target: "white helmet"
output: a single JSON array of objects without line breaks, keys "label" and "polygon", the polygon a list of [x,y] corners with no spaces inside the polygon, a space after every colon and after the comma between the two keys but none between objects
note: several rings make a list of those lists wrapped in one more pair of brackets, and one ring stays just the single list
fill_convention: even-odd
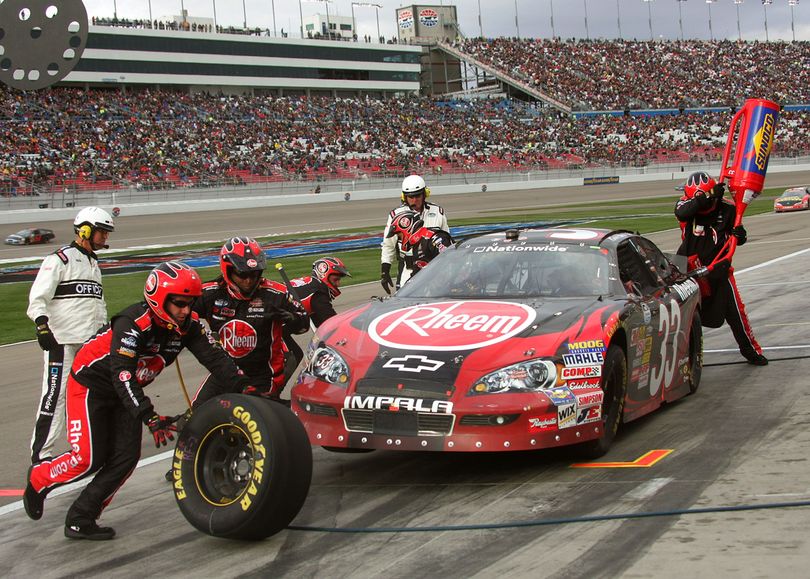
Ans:
[{"label": "white helmet", "polygon": [[415,196],[426,192],[426,184],[423,178],[418,175],[409,175],[402,181],[402,194],[405,196]]},{"label": "white helmet", "polygon": [[[114,224],[112,216],[106,211],[98,207],[86,207],[79,211],[74,220],[74,232],[81,233],[82,226],[88,226],[92,229],[99,229],[110,232],[114,231]],[[87,239],[92,232],[87,232]]]}]

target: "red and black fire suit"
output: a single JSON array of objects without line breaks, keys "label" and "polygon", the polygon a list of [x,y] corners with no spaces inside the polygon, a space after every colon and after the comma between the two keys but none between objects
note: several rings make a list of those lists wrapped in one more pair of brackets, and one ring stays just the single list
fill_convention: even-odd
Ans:
[{"label": "red and black fire suit", "polygon": [[[676,203],[675,214],[680,223],[682,231],[682,242],[677,253],[689,257],[692,264],[709,266],[733,233],[736,212],[733,204],[723,199],[715,200],[708,198],[704,195],[698,195],[688,199],[684,196]],[[756,340],[745,311],[744,304],[737,288],[733,270],[728,261],[721,261],[708,276],[708,288],[702,291],[703,295],[701,317],[703,326],[715,328],[721,327],[724,321],[728,323],[742,355],[750,360],[763,352]],[[746,240],[743,229],[738,236],[738,245],[743,245]],[[717,204],[713,210],[709,210],[713,202]]]},{"label": "red and black fire suit", "polygon": [[[312,276],[291,279],[291,283],[296,293],[296,297],[309,315],[313,325],[317,328],[328,319],[336,315],[332,302],[333,298],[328,286],[321,280]],[[284,329],[284,340],[290,355],[287,366],[287,382],[304,357],[303,351],[294,338],[290,329]]]},{"label": "red and black fire suit", "polygon": [[140,457],[143,420],[154,414],[153,405],[143,389],[186,348],[210,371],[225,383],[233,383],[239,390],[250,384],[194,314],[190,317],[186,333],[182,336],[155,323],[146,304],[140,303],[131,306],[121,312],[84,344],[77,353],[68,379],[66,396],[67,436],[71,450],[53,459],[46,459],[31,468],[30,481],[36,492],[49,491],[57,486],[77,480],[97,471],[96,475],[70,507],[66,519],[67,525],[83,525],[95,521],[133,471]]},{"label": "red and black fire suit", "polygon": [[[228,290],[225,282],[220,280],[203,284],[201,298],[195,303],[194,310],[200,317],[206,320],[223,348],[250,380],[250,384],[261,394],[277,398],[284,386],[284,345],[283,334],[285,326],[293,332],[305,331],[308,326],[308,318],[305,311],[287,294],[283,285],[262,278],[250,300],[236,299]],[[214,376],[208,376],[196,394],[193,404],[195,408],[214,396],[235,391],[231,383],[222,383]]]}]

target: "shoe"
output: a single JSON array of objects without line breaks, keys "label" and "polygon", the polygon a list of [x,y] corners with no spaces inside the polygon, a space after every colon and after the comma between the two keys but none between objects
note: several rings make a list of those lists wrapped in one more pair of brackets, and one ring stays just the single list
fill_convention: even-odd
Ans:
[{"label": "shoe", "polygon": [[43,515],[45,495],[44,493],[37,492],[33,487],[30,481],[30,476],[33,465],[28,469],[27,484],[23,496],[23,502],[25,511],[29,518],[33,520],[39,520]]},{"label": "shoe", "polygon": [[171,482],[175,481],[174,480],[173,473],[173,469],[169,469],[165,474],[165,477],[166,481]]},{"label": "shoe", "polygon": [[752,354],[744,355],[746,358],[749,364],[760,366],[764,366],[768,365],[769,361],[764,355],[757,353]]},{"label": "shoe", "polygon": [[110,540],[114,538],[116,533],[111,527],[100,527],[93,521],[85,524],[66,524],[64,533],[65,537],[73,539],[100,540]]}]

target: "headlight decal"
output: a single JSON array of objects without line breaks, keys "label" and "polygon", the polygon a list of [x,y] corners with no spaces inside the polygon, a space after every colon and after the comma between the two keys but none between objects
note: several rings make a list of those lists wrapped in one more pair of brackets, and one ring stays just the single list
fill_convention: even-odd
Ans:
[{"label": "headlight decal", "polygon": [[344,386],[348,385],[350,378],[349,369],[347,364],[343,358],[337,351],[327,346],[319,346],[313,353],[310,361],[306,368],[306,371],[319,379],[329,383]]}]

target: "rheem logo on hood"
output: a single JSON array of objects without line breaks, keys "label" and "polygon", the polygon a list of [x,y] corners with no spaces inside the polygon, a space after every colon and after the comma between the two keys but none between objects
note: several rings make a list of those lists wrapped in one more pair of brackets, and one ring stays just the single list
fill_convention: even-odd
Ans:
[{"label": "rheem logo on hood", "polygon": [[414,349],[443,351],[466,350],[484,347],[504,341],[521,332],[534,322],[536,315],[534,309],[522,304],[509,302],[476,300],[472,301],[451,301],[407,307],[379,316],[371,322],[368,332],[372,340],[382,345],[402,349]]}]

